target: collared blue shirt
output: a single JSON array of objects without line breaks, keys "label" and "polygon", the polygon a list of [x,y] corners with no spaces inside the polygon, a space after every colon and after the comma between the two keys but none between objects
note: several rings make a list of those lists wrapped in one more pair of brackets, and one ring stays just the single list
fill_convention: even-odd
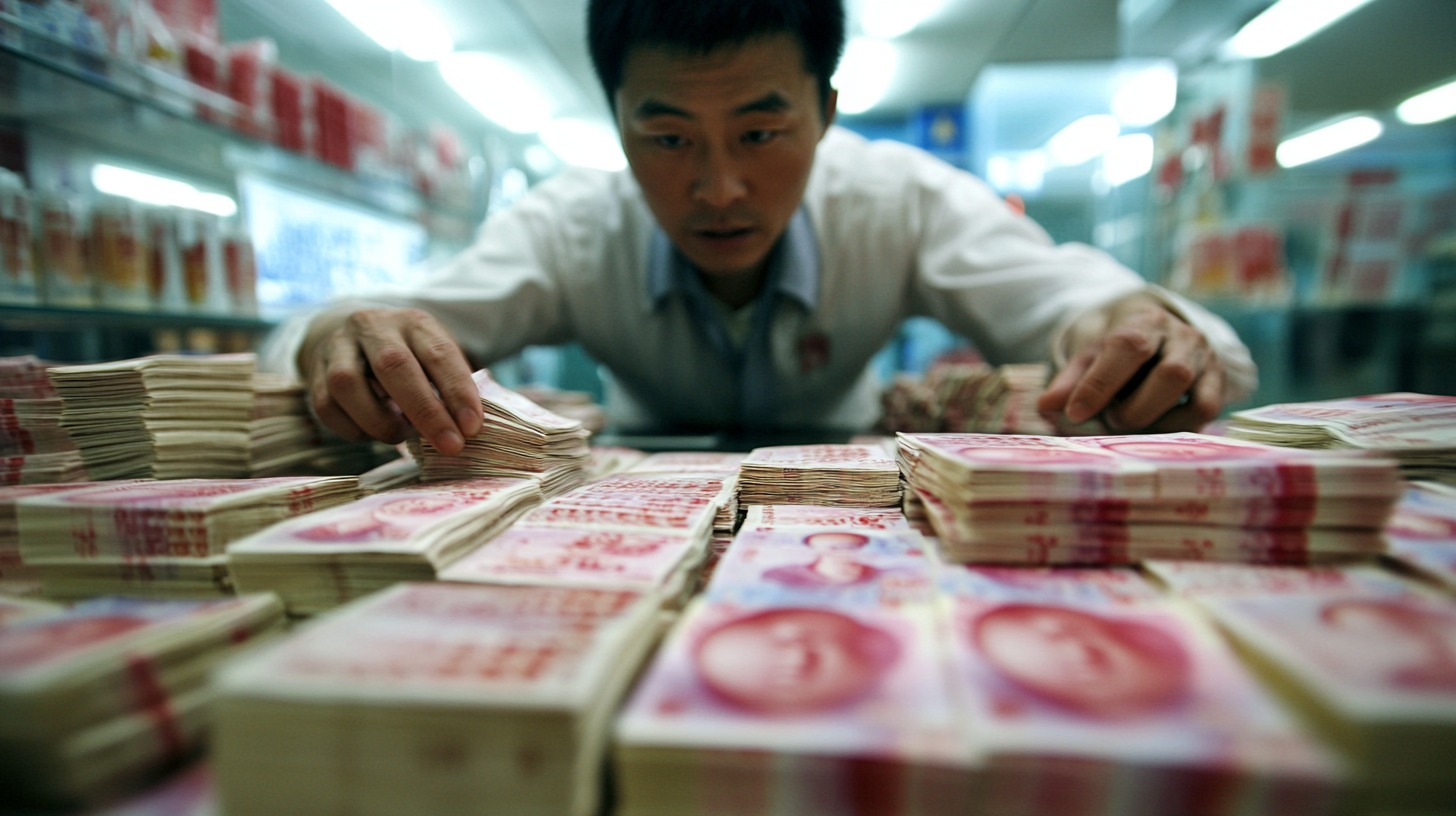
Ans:
[{"label": "collared blue shirt", "polygon": [[751,428],[771,424],[777,408],[775,376],[769,346],[769,333],[779,302],[795,303],[810,313],[818,303],[820,269],[817,242],[807,212],[801,207],[789,222],[782,237],[771,252],[764,291],[749,305],[754,310],[747,340],[741,348],[734,342],[719,307],[689,260],[674,247],[665,232],[658,227],[652,236],[647,279],[648,295],[657,310],[673,295],[680,296],[710,347],[737,373],[738,423]]}]

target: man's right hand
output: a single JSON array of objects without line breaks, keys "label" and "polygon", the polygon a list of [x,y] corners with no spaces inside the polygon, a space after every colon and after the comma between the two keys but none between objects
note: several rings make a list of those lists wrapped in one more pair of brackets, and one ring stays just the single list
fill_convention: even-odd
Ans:
[{"label": "man's right hand", "polygon": [[484,423],[481,403],[469,363],[457,342],[435,318],[422,310],[409,308],[372,308],[346,313],[327,313],[315,319],[298,354],[298,367],[306,383],[313,412],[325,426],[347,440],[371,438],[395,445],[405,439],[411,427],[443,453],[451,456],[463,450],[464,440],[477,434]]}]

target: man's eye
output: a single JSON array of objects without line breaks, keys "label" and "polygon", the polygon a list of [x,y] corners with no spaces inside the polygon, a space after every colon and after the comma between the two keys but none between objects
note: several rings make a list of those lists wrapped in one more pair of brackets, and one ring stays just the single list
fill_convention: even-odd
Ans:
[{"label": "man's eye", "polygon": [[680,147],[685,144],[685,140],[681,136],[674,134],[660,134],[654,136],[653,139],[658,146],[671,149]]},{"label": "man's eye", "polygon": [[777,135],[775,131],[769,130],[753,130],[745,133],[743,139],[746,143],[753,144],[759,144],[767,142],[771,140]]}]

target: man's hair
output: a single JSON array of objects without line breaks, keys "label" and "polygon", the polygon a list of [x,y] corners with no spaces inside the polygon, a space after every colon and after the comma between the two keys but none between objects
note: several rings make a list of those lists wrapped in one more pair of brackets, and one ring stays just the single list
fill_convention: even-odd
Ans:
[{"label": "man's hair", "polygon": [[760,36],[788,33],[802,45],[806,70],[816,78],[821,105],[827,105],[831,89],[830,82],[844,47],[845,29],[843,0],[590,0],[588,11],[588,42],[594,67],[611,107],[615,110],[615,94],[621,84],[624,66],[633,49],[646,46],[662,46],[692,54],[707,54],[721,47],[741,45]]}]

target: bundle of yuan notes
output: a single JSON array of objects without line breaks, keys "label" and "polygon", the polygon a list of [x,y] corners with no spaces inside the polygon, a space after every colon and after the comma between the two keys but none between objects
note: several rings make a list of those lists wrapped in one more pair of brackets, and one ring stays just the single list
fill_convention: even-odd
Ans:
[{"label": "bundle of yuan notes", "polygon": [[249,475],[257,477],[306,472],[312,463],[329,449],[349,449],[356,446],[345,443],[325,443],[308,410],[302,383],[276,374],[257,372],[253,378],[253,406],[248,425]]},{"label": "bundle of yuan notes", "polygon": [[[895,508],[848,508],[807,505],[749,505],[738,531],[741,536],[756,532],[799,531],[806,533],[828,533],[838,531],[858,533],[894,532],[910,532],[911,528],[901,511]],[[729,547],[725,544],[716,548],[699,579],[705,583],[711,579],[713,572]],[[829,540],[821,536],[817,541]]]},{"label": "bundle of yuan notes", "polygon": [[259,595],[209,601],[171,601],[105,598],[85,602],[66,610],[0,623],[0,752],[0,800],[10,805],[71,806],[112,796],[150,781],[159,771],[193,755],[201,746],[212,719],[210,674],[215,667],[256,638],[282,629],[282,607],[273,596]]},{"label": "bundle of yuan notes", "polygon": [[607,446],[591,445],[588,463],[585,467],[584,480],[590,482],[630,469],[649,456],[646,452],[637,449],[620,446]]},{"label": "bundle of yuan notes", "polygon": [[977,807],[963,811],[996,814],[1111,813],[1157,816],[1164,814],[1322,814],[1335,812],[1344,784],[1339,760],[1258,682],[1209,623],[1179,601],[1165,598],[1131,572],[1112,570],[1040,570],[952,566],[943,577],[943,604],[948,613],[947,646],[953,652],[955,685],[965,701],[967,724],[982,742],[986,757]]},{"label": "bundle of yuan notes", "polygon": [[227,551],[232,578],[242,591],[274,591],[283,598],[291,615],[313,614],[402,581],[433,581],[441,569],[492,538],[541,500],[540,485],[535,479],[487,477],[454,482],[418,485],[381,493],[272,526],[229,544]]},{"label": "bundle of yuan notes", "polygon": [[1229,633],[1256,669],[1346,758],[1353,774],[1352,812],[1446,813],[1456,801],[1456,774],[1451,773],[1451,757],[1456,756],[1456,599],[1368,570],[1351,570],[1338,581],[1317,572],[1303,580],[1264,575],[1255,567],[1242,567],[1243,574],[1228,565],[1157,565],[1156,574],[1180,595],[1193,600]]},{"label": "bundle of yuan notes", "polygon": [[919,505],[906,510],[926,513],[949,561],[1034,564],[1125,564],[1151,558],[1283,563],[1368,558],[1385,549],[1380,531],[1401,491],[1400,473],[1393,459],[1366,452],[1298,451],[1197,434],[1181,433],[1134,436],[1066,438],[1035,436],[942,434],[901,434],[899,461]]},{"label": "bundle of yuan notes", "polygon": [[934,603],[937,564],[922,536],[913,530],[880,531],[839,528],[740,531],[717,566],[703,594],[711,601],[749,606],[845,605],[887,607]]},{"label": "bundle of yuan notes", "polygon": [[43,591],[40,568],[25,563],[20,548],[20,533],[17,512],[17,503],[23,498],[82,488],[86,483],[64,483],[60,484],[22,485],[0,487],[0,593],[16,596],[40,595]]},{"label": "bundle of yuan notes", "polygon": [[737,495],[739,469],[747,454],[732,452],[684,452],[657,452],[634,464],[628,471],[635,474],[702,474],[721,477],[723,485],[722,499],[713,523],[714,538],[725,537],[730,538],[738,522],[739,503]]},{"label": "bundle of yuan notes", "polygon": [[719,508],[731,498],[731,486],[721,474],[645,474],[623,473],[594,482],[547,501],[521,518],[508,530],[441,572],[443,580],[492,584],[522,584],[627,589],[653,593],[671,606],[696,586],[695,577],[706,555],[710,530]]},{"label": "bundle of yuan notes", "polygon": [[41,484],[84,480],[87,476],[81,454],[68,431],[61,425],[62,401],[50,381],[46,365],[35,356],[0,357],[0,485]]},{"label": "bundle of yuan notes", "polygon": [[897,506],[900,502],[899,472],[893,458],[874,446],[837,444],[760,447],[754,450],[741,462],[738,499],[741,504],[798,504],[857,507]]},{"label": "bundle of yuan notes", "polygon": [[1456,397],[1408,393],[1392,393],[1313,402],[1276,404],[1237,412],[1230,416],[1226,433],[1233,437],[1276,445],[1301,448],[1378,450],[1397,457],[1407,478],[1456,482]]},{"label": "bundle of yuan notes", "polygon": [[206,597],[233,593],[225,545],[283,520],[352,500],[357,496],[356,477],[295,477],[252,479],[202,479],[93,483],[74,489],[19,498],[17,506],[22,562],[38,570],[47,597],[76,598],[112,593],[158,597]]},{"label": "bundle of yuan notes", "polygon": [[[935,603],[922,592],[866,591],[837,592],[798,585],[775,594],[775,583],[752,577],[754,564],[732,564],[743,542],[735,540],[704,596],[693,600],[675,624],[617,720],[615,753],[620,816],[655,814],[714,814],[722,816],[787,816],[804,813],[875,813],[920,814],[973,813],[980,757],[948,678],[944,631]],[[926,563],[924,557],[906,556],[893,568],[894,553],[881,551],[874,563],[908,572]],[[788,565],[768,553],[759,574]],[[814,552],[809,546],[781,542],[781,549]]]},{"label": "bundle of yuan notes", "polygon": [[462,453],[453,456],[442,454],[428,440],[412,439],[409,444],[413,457],[420,462],[423,481],[430,482],[489,476],[536,478],[541,481],[544,495],[553,496],[582,482],[586,465],[590,458],[589,433],[577,420],[565,418],[542,408],[521,395],[498,384],[485,369],[473,374],[484,413],[484,422],[479,433],[466,441]]},{"label": "bundle of yuan notes", "polygon": [[249,424],[253,413],[255,357],[251,354],[158,355],[98,364],[53,367],[49,374],[63,401],[61,421],[81,451],[89,477],[96,480],[131,478],[238,478],[250,475]]},{"label": "bundle of yuan notes", "polygon": [[1456,486],[1430,482],[1417,482],[1409,484],[1385,530],[1388,543],[1387,556],[1456,593]]},{"label": "bundle of yuan notes", "polygon": [[983,362],[961,363],[937,363],[931,366],[923,379],[906,375],[898,375],[881,395],[882,415],[878,427],[887,432],[934,432],[1036,434],[1052,434],[1053,426],[1037,412],[1036,403],[1048,383],[1050,368],[1044,364],[1015,364],[993,367]]},{"label": "bundle of yuan notes", "polygon": [[421,471],[419,464],[409,452],[407,445],[401,445],[400,456],[372,468],[359,475],[360,492],[365,494],[379,493],[420,483]]},{"label": "bundle of yuan notes", "polygon": [[362,599],[312,620],[286,639],[230,664],[217,676],[218,706],[213,758],[221,808],[228,816],[348,813],[363,816],[423,816],[486,812],[590,816],[597,815],[610,717],[656,635],[657,599],[633,592],[549,587],[511,587],[404,583]]}]

